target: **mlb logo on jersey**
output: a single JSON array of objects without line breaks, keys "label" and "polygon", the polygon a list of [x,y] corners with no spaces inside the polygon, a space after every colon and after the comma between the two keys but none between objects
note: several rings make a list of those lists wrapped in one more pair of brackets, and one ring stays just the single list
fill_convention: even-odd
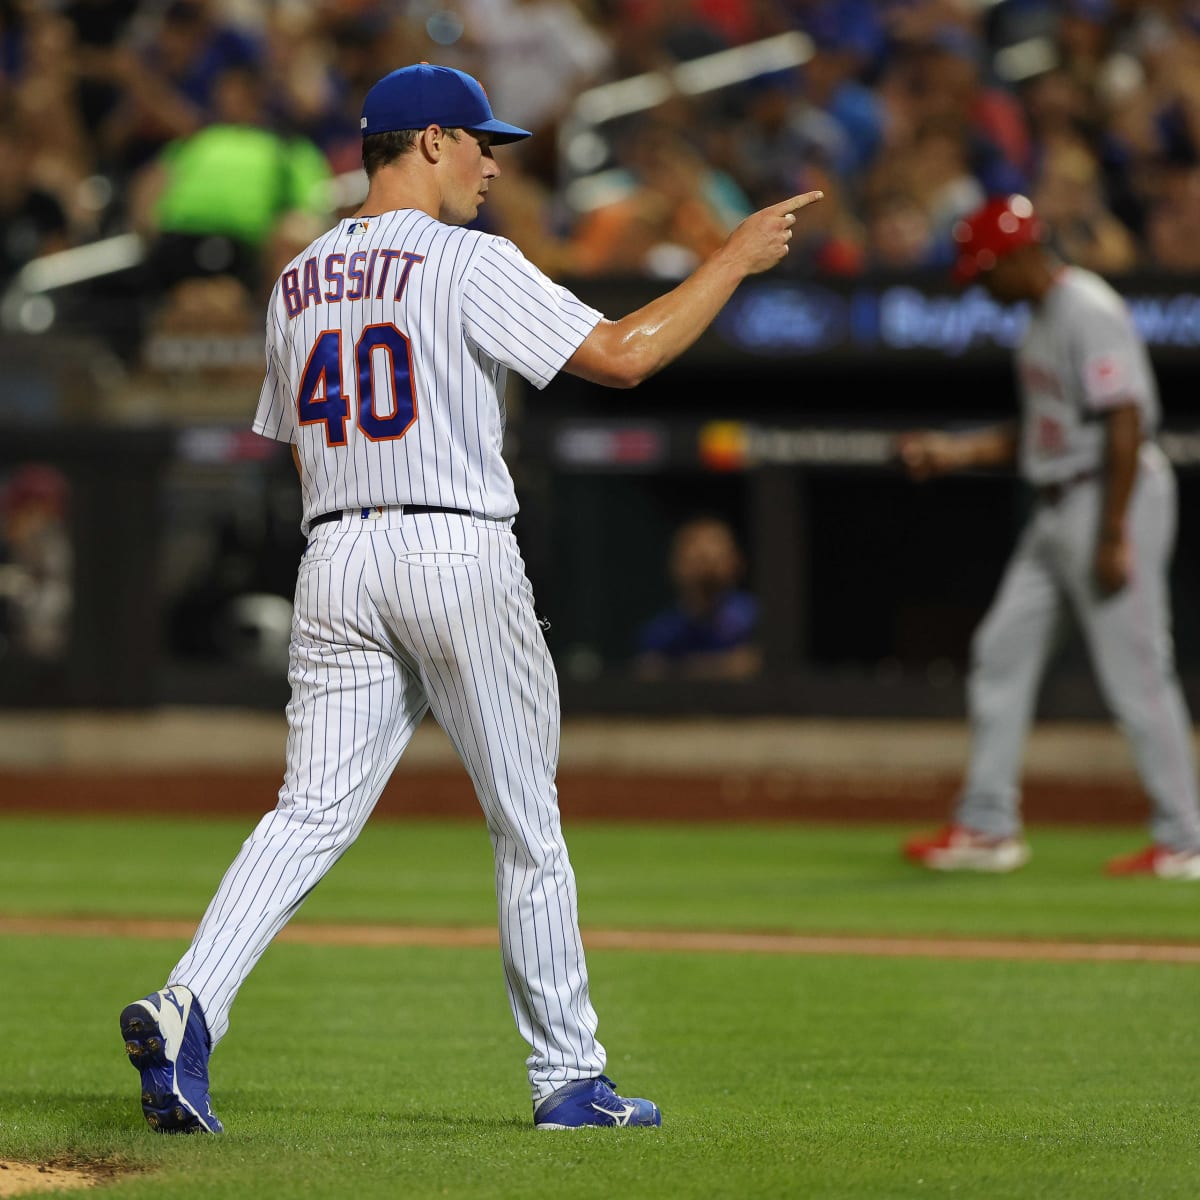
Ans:
[{"label": "mlb logo on jersey", "polygon": [[360,236],[364,235],[369,231],[370,225],[370,221],[365,219],[357,219],[350,222],[347,228],[347,234]]}]

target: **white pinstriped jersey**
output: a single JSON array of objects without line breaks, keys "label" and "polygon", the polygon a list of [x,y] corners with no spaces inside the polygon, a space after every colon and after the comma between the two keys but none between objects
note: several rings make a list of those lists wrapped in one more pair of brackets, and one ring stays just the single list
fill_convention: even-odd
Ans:
[{"label": "white pinstriped jersey", "polygon": [[297,445],[303,476],[303,531],[315,515],[335,510],[414,503],[462,509],[490,517],[511,517],[518,509],[513,482],[502,456],[505,381],[510,368],[541,389],[551,380],[603,316],[544,275],[507,239],[444,224],[417,210],[399,210],[376,216],[343,219],[289,263],[276,283],[267,313],[267,369],[253,426],[257,433]]},{"label": "white pinstriped jersey", "polygon": [[1145,345],[1121,296],[1101,277],[1077,267],[1064,268],[1041,304],[1033,309],[1028,328],[1016,355],[1023,411],[1020,459],[1021,474],[1035,486],[1057,483],[1101,466],[1106,445],[1105,412],[1117,406],[1134,403],[1140,409],[1143,435],[1153,437],[1160,419],[1157,386]]}]

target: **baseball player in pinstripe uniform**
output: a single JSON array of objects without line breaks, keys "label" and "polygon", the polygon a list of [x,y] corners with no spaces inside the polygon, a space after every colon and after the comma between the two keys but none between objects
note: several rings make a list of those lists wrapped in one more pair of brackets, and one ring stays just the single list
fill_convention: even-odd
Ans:
[{"label": "baseball player in pinstripe uniform", "polygon": [[786,254],[797,212],[821,194],[797,196],[753,215],[682,285],[621,320],[612,322],[543,275],[508,240],[467,229],[500,171],[491,148],[529,135],[496,119],[477,80],[451,69],[421,63],[386,75],[366,96],[361,124],[369,192],[361,210],[312,243],[281,273],[268,307],[266,373],[254,429],[292,445],[301,479],[307,549],[299,569],[290,656],[287,765],[277,807],[260,822],[229,869],[168,986],[126,1007],[120,1021],[129,1059],[141,1073],[143,1112],[153,1129],[219,1132],[209,1099],[208,1054],[226,1032],[236,992],[269,943],[359,833],[418,724],[429,710],[448,734],[472,778],[493,843],[502,960],[513,1016],[529,1047],[527,1067],[538,1128],[661,1124],[658,1107],[648,1100],[620,1097],[607,1077],[578,926],[575,880],[561,831],[555,785],[559,732],[558,687],[512,527],[518,504],[502,454],[504,381],[510,369],[542,388],[561,370],[606,386],[632,387],[682,354],[708,325],[744,277],[770,268]]},{"label": "baseball player in pinstripe uniform", "polygon": [[999,300],[1031,303],[1030,323],[1016,354],[1023,408],[1020,423],[955,436],[927,430],[901,439],[900,454],[917,479],[977,465],[1017,464],[1036,495],[1036,505],[1003,578],[998,595],[974,639],[968,693],[973,740],[967,779],[951,823],[931,836],[915,836],[904,845],[908,859],[939,870],[1009,871],[1024,865],[1030,852],[1021,834],[1018,781],[1022,751],[1044,668],[1063,620],[1071,614],[1082,628],[1101,690],[1132,744],[1136,764],[1152,805],[1150,846],[1108,863],[1108,873],[1200,880],[1200,823],[1191,721],[1174,672],[1168,575],[1177,519],[1174,473],[1153,439],[1161,416],[1150,358],[1121,298],[1100,276],[1059,263],[1044,245],[1040,223],[1026,197],[1013,196],[992,200],[957,226],[959,279],[978,279]]}]

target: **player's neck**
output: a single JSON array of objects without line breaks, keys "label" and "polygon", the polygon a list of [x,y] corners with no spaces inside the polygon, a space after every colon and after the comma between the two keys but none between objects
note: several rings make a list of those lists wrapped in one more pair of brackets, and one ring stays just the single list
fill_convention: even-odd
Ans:
[{"label": "player's neck", "polygon": [[1049,294],[1061,281],[1067,269],[1064,263],[1055,260],[1046,262],[1037,270],[1031,289],[1031,300],[1036,305],[1041,305]]},{"label": "player's neck", "polygon": [[354,216],[371,216],[399,210],[414,209],[436,218],[440,210],[440,195],[434,179],[422,177],[419,173],[389,168],[382,168],[370,181],[367,195]]}]

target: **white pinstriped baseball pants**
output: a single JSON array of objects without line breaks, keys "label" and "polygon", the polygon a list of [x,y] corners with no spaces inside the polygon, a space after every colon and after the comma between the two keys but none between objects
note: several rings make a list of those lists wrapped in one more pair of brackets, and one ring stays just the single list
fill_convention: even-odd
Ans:
[{"label": "white pinstriped baseball pants", "polygon": [[493,843],[501,951],[507,989],[517,1027],[532,1049],[526,1062],[535,1103],[569,1080],[594,1077],[605,1069],[578,926],[576,885],[560,825],[555,784],[560,718],[557,678],[539,626],[511,522],[442,514],[402,514],[386,510],[364,520],[358,514],[314,528],[298,576],[289,672],[287,767],[277,807],[263,818],[230,866],[171,982],[189,987],[200,999],[215,1044],[228,1030],[229,1012],[237,991],[271,940],[361,831],[416,727],[429,709],[450,737],[474,783]]}]

